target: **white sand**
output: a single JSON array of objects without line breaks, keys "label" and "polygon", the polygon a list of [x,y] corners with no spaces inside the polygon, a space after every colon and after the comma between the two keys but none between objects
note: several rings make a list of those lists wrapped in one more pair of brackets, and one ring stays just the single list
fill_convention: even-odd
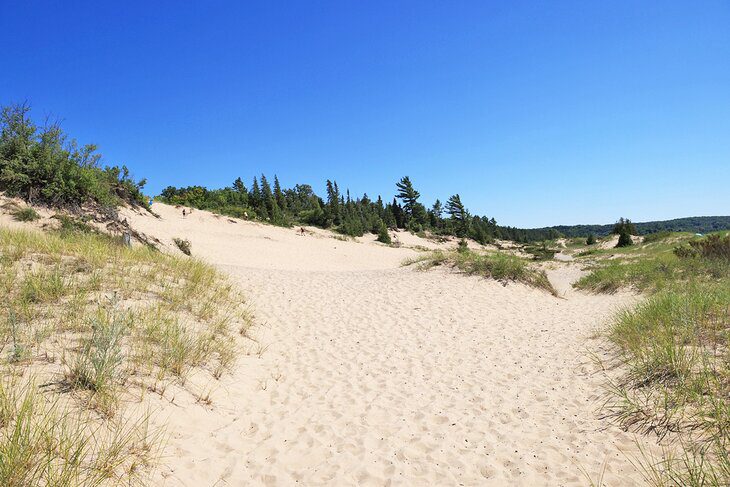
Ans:
[{"label": "white sand", "polygon": [[207,407],[188,399],[156,402],[161,409],[155,418],[169,420],[168,454],[155,479],[156,484],[196,486],[233,485],[586,485],[581,468],[597,478],[606,461],[605,485],[634,485],[641,479],[625,455],[635,452],[634,439],[598,417],[602,380],[584,350],[601,344],[589,336],[619,307],[634,299],[628,295],[592,296],[571,291],[570,284],[581,272],[569,264],[556,264],[550,274],[565,299],[517,284],[508,285],[440,270],[421,272],[399,266],[403,259],[417,253],[406,248],[393,249],[373,242],[341,242],[320,229],[301,237],[294,230],[242,222],[197,211],[184,219],[178,209],[155,203],[162,220],[126,212],[135,227],[170,244],[173,237],[189,238],[193,254],[213,263],[233,277],[247,293],[260,325],[256,334],[263,353],[242,358],[233,374],[211,384],[213,404]]}]

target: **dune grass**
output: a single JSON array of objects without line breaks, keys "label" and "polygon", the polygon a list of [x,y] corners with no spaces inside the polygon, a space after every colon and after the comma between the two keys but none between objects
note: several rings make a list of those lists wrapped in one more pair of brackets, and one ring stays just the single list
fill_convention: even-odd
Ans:
[{"label": "dune grass", "polygon": [[13,211],[12,214],[15,220],[25,222],[31,222],[40,219],[40,215],[31,207],[27,207],[23,208],[19,208]]},{"label": "dune grass", "polygon": [[211,267],[193,258],[168,256],[147,247],[126,248],[111,237],[67,229],[53,233],[0,229],[0,345],[0,447],[0,485],[103,485],[134,484],[151,459],[159,434],[128,418],[123,405],[142,398],[148,390],[162,394],[170,383],[184,388],[188,374],[195,369],[215,380],[232,368],[238,352],[235,337],[246,332],[252,321],[241,294]]},{"label": "dune grass", "polygon": [[[639,289],[648,293],[648,298],[634,308],[619,312],[608,331],[608,337],[615,346],[624,371],[620,378],[611,382],[611,397],[607,405],[608,410],[624,427],[655,434],[672,441],[660,459],[645,456],[639,463],[651,485],[716,486],[730,484],[730,260],[724,257],[730,247],[730,239],[711,238],[696,241],[691,247],[710,250],[686,255],[680,252],[647,249],[652,242],[634,250],[640,256],[635,259],[616,259],[599,263],[592,273],[578,282],[576,286],[599,292],[612,292],[622,287]],[[662,236],[657,242],[667,241],[668,236]]]},{"label": "dune grass", "polygon": [[439,250],[404,261],[404,265],[416,265],[419,270],[427,270],[437,266],[449,266],[469,275],[476,275],[504,282],[510,281],[523,283],[549,292],[557,296],[557,292],[552,286],[544,271],[534,268],[526,259],[504,252],[492,252],[482,253],[466,249],[457,251],[443,251]]}]

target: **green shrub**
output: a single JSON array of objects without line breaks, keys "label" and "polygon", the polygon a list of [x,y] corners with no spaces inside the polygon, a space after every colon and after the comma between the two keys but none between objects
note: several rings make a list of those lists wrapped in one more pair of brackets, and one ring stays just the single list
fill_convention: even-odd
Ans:
[{"label": "green shrub", "polygon": [[717,234],[713,234],[703,239],[690,241],[687,246],[680,246],[674,249],[674,254],[681,258],[702,257],[708,259],[717,259],[730,261],[730,234],[723,236]]},{"label": "green shrub", "polygon": [[12,214],[15,220],[25,222],[29,222],[39,220],[40,216],[32,207],[26,207],[21,209],[15,210]]},{"label": "green shrub", "polygon": [[467,243],[466,239],[463,238],[459,240],[457,247],[457,252],[461,253],[465,253],[469,251],[468,243]]},{"label": "green shrub", "polygon": [[592,245],[596,244],[596,239],[595,235],[591,234],[587,237],[586,241],[586,245]]},{"label": "green shrub", "polygon": [[133,181],[126,167],[100,167],[101,155],[97,153],[94,145],[80,146],[66,135],[56,123],[39,129],[29,117],[30,108],[26,105],[15,105],[2,108],[0,115],[0,191],[5,191],[8,195],[21,197],[27,201],[38,202],[61,207],[78,207],[86,203],[93,202],[106,206],[116,206],[123,202],[143,206],[147,203],[141,191],[145,184],[144,180],[137,182]]},{"label": "green shrub", "polygon": [[378,234],[377,241],[378,241],[385,244],[391,244],[392,241],[386,225],[381,221],[380,228]]},{"label": "green shrub", "polygon": [[619,234],[619,238],[615,248],[619,248],[626,247],[633,245],[633,241],[630,234],[625,231],[623,231]]}]

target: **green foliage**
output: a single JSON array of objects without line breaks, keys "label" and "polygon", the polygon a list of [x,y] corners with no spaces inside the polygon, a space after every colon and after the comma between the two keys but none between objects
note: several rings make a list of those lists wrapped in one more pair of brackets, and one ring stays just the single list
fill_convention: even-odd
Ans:
[{"label": "green foliage", "polygon": [[633,241],[631,236],[627,231],[623,230],[620,232],[619,237],[617,244],[616,243],[616,248],[627,247],[633,245]]},{"label": "green foliage", "polygon": [[614,225],[611,233],[620,235],[623,234],[633,235],[637,234],[637,230],[635,224],[630,221],[632,220],[621,217]]},{"label": "green foliage", "polygon": [[588,246],[596,244],[596,239],[595,235],[591,234],[587,237],[586,241],[586,245],[588,245]]},{"label": "green foliage", "polygon": [[703,239],[690,241],[687,246],[679,246],[673,250],[676,255],[681,258],[686,258],[699,257],[707,259],[713,259],[724,260],[730,262],[730,234],[723,236],[717,234],[713,234]]},{"label": "green foliage", "polygon": [[145,181],[134,182],[126,167],[100,167],[101,155],[97,153],[94,144],[80,147],[63,132],[58,124],[52,124],[42,127],[37,127],[29,117],[30,108],[26,105],[11,105],[3,108],[0,117],[0,189],[12,196],[19,196],[27,201],[62,207],[78,207],[86,203],[93,202],[106,206],[116,206],[123,202],[135,205],[147,205],[142,192]]},{"label": "green foliage", "polygon": [[15,220],[25,222],[29,222],[39,220],[40,216],[33,208],[29,207],[18,209],[12,212],[12,214]]},{"label": "green foliage", "polygon": [[379,230],[377,240],[378,241],[385,244],[391,244],[392,242],[388,229],[385,224],[381,221]]},{"label": "green foliage", "polygon": [[446,204],[446,211],[450,216],[455,235],[460,237],[464,237],[467,235],[469,228],[469,215],[465,207],[461,201],[459,194],[455,194],[449,198]]}]

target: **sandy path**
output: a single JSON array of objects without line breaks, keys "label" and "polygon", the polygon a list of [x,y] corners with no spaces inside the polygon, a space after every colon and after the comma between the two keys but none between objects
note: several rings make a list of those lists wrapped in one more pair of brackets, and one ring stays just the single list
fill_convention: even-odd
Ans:
[{"label": "sandy path", "polygon": [[[634,485],[640,478],[621,451],[634,451],[633,438],[598,419],[596,411],[602,382],[585,352],[592,331],[631,297],[623,296],[592,296],[571,292],[569,284],[578,271],[564,264],[551,272],[566,300],[520,285],[507,285],[441,271],[421,272],[394,266],[403,255],[381,254],[396,250],[360,244],[362,251],[347,249],[353,256],[341,261],[333,253],[322,271],[311,270],[325,252],[314,239],[292,240],[301,246],[291,261],[283,249],[291,231],[255,226],[271,238],[270,247],[285,253],[260,257],[261,265],[241,247],[236,254],[205,250],[207,258],[229,273],[245,290],[263,324],[257,333],[265,353],[243,359],[235,374],[216,385],[213,407],[189,404],[170,413],[170,456],[159,474],[165,485],[566,485],[586,485],[581,468],[596,476],[607,461],[605,485]],[[212,239],[209,229],[200,230],[192,220],[184,221],[156,222],[156,232],[189,233],[194,249],[202,247],[194,239]],[[355,270],[333,270],[351,265]],[[240,239],[228,245],[242,247]]]}]

